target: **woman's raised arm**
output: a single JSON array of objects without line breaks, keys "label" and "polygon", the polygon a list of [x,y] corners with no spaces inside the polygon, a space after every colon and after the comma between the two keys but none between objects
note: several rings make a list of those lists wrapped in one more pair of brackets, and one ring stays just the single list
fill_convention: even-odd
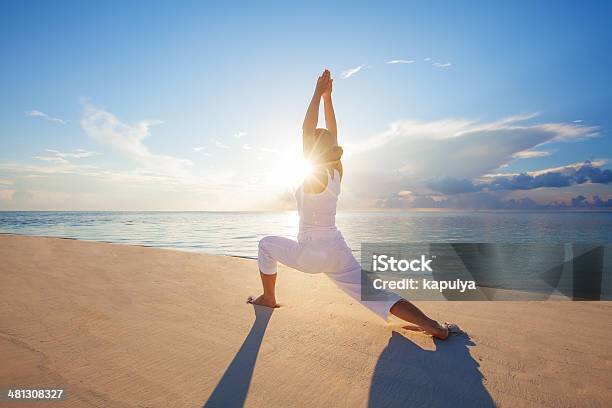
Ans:
[{"label": "woman's raised arm", "polygon": [[[337,135],[337,127],[335,114],[332,101],[332,91],[333,79],[329,78],[328,86],[322,95],[324,103],[325,120],[327,129],[334,139],[334,145],[338,146]],[[330,76],[329,71],[325,71],[329,74]]]},{"label": "woman's raised arm", "polygon": [[302,127],[303,131],[303,145],[304,155],[308,156],[314,144],[315,138],[315,132],[318,121],[318,117],[321,97],[327,88],[328,88],[330,79],[328,70],[325,70],[322,75],[318,77],[316,87],[310,103],[308,107]]}]

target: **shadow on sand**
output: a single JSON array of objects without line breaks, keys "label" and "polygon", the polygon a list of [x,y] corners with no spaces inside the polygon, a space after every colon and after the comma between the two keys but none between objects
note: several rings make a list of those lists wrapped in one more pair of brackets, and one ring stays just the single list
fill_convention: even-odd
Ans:
[{"label": "shadow on sand", "polygon": [[203,408],[239,407],[243,406],[247,396],[257,357],[262,341],[264,334],[274,309],[253,305],[256,318],[248,334],[239,350],[229,365],[221,379],[204,405]]},{"label": "shadow on sand", "polygon": [[435,340],[436,350],[432,351],[423,349],[397,332],[393,332],[388,344],[379,357],[372,379],[368,404],[369,408],[390,407],[494,407],[495,405],[490,395],[482,383],[483,377],[479,370],[479,364],[471,357],[468,346],[475,345],[466,334],[455,335],[445,341]]}]

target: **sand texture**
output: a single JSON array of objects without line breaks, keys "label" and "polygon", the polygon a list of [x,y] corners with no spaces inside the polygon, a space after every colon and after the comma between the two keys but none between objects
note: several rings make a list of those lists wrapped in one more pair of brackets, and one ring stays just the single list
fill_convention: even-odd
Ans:
[{"label": "sand texture", "polygon": [[63,388],[67,398],[61,402],[28,404],[0,402],[0,406],[99,407],[432,407],[444,406],[561,407],[605,407],[612,402],[612,302],[420,302],[416,303],[436,319],[454,321],[470,333],[435,342],[430,337],[402,329],[399,320],[386,323],[338,290],[326,276],[303,274],[282,266],[279,271],[277,294],[283,307],[274,311],[245,304],[246,297],[261,292],[255,260],[65,239],[0,235],[0,388]]}]

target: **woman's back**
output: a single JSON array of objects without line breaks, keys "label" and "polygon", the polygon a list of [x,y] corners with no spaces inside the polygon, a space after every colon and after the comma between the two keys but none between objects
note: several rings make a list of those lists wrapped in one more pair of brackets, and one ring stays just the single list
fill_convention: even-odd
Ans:
[{"label": "woman's back", "polygon": [[324,190],[318,193],[312,193],[306,192],[303,184],[298,188],[295,194],[300,221],[300,233],[333,231],[337,231],[335,220],[338,198],[340,191],[340,185],[341,177],[337,169],[333,169],[333,177],[327,174],[327,184]]}]

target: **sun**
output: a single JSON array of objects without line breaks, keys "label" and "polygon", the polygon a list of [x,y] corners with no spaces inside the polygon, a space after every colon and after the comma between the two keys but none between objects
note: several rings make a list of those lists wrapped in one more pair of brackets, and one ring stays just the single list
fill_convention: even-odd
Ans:
[{"label": "sun", "polygon": [[301,182],[306,177],[312,173],[313,167],[311,163],[307,160],[301,158],[296,164],[294,172],[295,172],[296,176],[300,181]]},{"label": "sun", "polygon": [[287,157],[283,160],[281,162],[280,168],[278,173],[279,177],[279,182],[282,186],[295,188],[301,184],[306,176],[312,173],[312,164],[301,156],[299,157]]}]

